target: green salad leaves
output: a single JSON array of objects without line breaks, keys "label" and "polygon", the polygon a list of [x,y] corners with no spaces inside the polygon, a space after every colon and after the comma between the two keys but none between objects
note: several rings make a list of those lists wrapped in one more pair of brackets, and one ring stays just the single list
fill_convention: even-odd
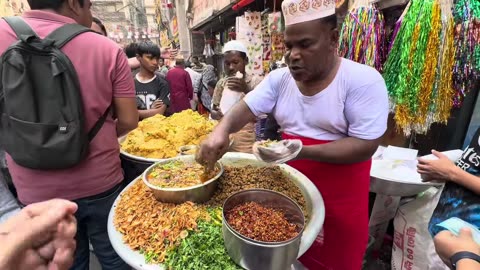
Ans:
[{"label": "green salad leaves", "polygon": [[221,210],[215,209],[210,209],[209,213],[212,219],[208,221],[199,221],[197,230],[191,231],[189,236],[182,240],[181,244],[167,253],[167,257],[164,263],[170,270],[218,270],[233,270],[242,269],[233,262],[227,253],[224,246],[224,242],[222,234],[222,223]]}]

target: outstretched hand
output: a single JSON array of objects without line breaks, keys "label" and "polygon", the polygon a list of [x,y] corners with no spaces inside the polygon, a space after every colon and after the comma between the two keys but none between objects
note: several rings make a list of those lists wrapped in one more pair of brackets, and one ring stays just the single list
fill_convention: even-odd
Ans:
[{"label": "outstretched hand", "polygon": [[438,254],[444,263],[450,266],[450,258],[456,253],[464,251],[471,252],[475,254],[480,255],[480,246],[473,240],[472,231],[468,228],[463,228],[458,236],[455,235],[449,231],[443,231],[437,234],[434,239],[435,247]]}]

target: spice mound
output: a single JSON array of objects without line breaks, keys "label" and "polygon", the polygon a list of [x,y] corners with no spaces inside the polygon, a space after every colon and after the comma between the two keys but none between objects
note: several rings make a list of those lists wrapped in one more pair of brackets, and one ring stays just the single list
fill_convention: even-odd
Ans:
[{"label": "spice mound", "polygon": [[[180,188],[192,186],[202,184],[202,179],[204,172],[204,167],[197,163],[188,163],[177,160],[157,165],[147,175],[147,181],[151,184],[160,188]],[[214,177],[218,172],[218,167],[216,169],[208,172],[208,175],[204,176],[206,179],[210,179]]]},{"label": "spice mound", "polygon": [[289,222],[282,211],[267,207],[265,207],[255,202],[249,202],[238,205],[226,213],[226,218],[229,225],[236,231],[244,236],[257,241],[268,242],[281,242],[289,240],[295,237],[299,234],[297,225]]},{"label": "spice mound", "polygon": [[248,166],[238,167],[224,167],[224,174],[219,178],[218,189],[210,201],[206,203],[208,205],[221,207],[227,198],[234,194],[243,190],[260,188],[275,191],[283,194],[292,199],[301,207],[307,221],[309,215],[306,209],[306,201],[300,190],[293,182],[289,180],[288,174],[284,172],[277,166],[257,167],[249,165]]}]

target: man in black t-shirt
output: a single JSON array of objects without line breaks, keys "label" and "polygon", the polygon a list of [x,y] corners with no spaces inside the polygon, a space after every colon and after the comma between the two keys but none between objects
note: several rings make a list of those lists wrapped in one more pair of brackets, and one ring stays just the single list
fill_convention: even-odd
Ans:
[{"label": "man in black t-shirt", "polygon": [[158,63],[160,56],[160,48],[152,42],[141,42],[137,48],[137,58],[140,63],[140,71],[135,76],[135,84],[137,100],[137,107],[139,111],[140,119],[141,120],[158,114],[165,115],[170,104],[169,94],[170,95],[169,85],[166,80],[160,76],[156,74],[158,67]]}]

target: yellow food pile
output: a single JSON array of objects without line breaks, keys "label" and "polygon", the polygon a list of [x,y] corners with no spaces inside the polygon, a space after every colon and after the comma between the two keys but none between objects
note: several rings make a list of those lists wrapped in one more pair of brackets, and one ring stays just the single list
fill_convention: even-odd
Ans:
[{"label": "yellow food pile", "polygon": [[162,159],[176,157],[179,153],[179,147],[187,145],[198,145],[214,128],[216,122],[210,121],[196,112],[191,110],[187,110],[180,113],[177,113],[169,117],[158,115],[145,119],[139,123],[138,128],[129,133],[124,141],[121,145],[122,150],[133,155],[148,158]]}]

